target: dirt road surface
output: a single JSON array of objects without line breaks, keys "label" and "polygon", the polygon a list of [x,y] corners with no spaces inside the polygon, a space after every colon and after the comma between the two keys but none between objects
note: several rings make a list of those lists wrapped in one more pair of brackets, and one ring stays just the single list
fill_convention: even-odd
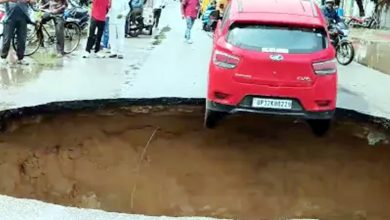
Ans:
[{"label": "dirt road surface", "polygon": [[[350,121],[337,121],[328,137],[317,138],[312,135],[306,124],[289,119],[254,116],[237,116],[226,119],[216,130],[205,130],[202,126],[202,109],[197,107],[153,108],[132,107],[125,109],[38,116],[12,122],[8,130],[0,135],[0,194],[38,199],[59,204],[121,212],[176,216],[195,215],[241,219],[277,219],[299,217],[339,220],[390,220],[390,146],[387,141],[387,133],[367,124],[360,124]],[[381,136],[375,146],[368,145],[367,136]]]}]

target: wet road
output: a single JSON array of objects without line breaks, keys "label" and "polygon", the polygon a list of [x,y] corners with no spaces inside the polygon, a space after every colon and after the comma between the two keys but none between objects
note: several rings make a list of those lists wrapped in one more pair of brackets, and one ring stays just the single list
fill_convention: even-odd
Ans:
[{"label": "wet road", "polygon": [[82,59],[81,56],[82,47],[78,52],[63,59],[59,59],[46,54],[43,50],[29,61],[33,64],[28,66],[9,66],[0,68],[0,73],[1,109],[8,106],[31,106],[44,102],[60,100],[66,101],[75,100],[101,99],[118,98],[122,96],[121,91],[123,86],[131,86],[132,80],[145,61],[153,46],[154,38],[146,37],[137,41],[126,54],[125,60],[113,59]]},{"label": "wet road", "polygon": [[[0,68],[0,110],[44,104],[54,102],[81,100],[126,98],[130,99],[135,98],[179,97],[186,98],[204,98],[206,94],[208,64],[210,59],[211,41],[207,33],[201,31],[201,24],[197,22],[193,31],[195,43],[191,45],[183,44],[182,39],[185,26],[179,15],[178,3],[176,2],[166,8],[162,17],[161,27],[169,26],[159,39],[144,37],[140,39],[128,39],[126,43],[125,60],[99,59],[81,59],[80,54],[66,58],[62,61],[51,58],[46,60],[46,55],[37,59],[45,61],[45,65],[18,69],[6,68]],[[338,108],[348,109],[379,117],[390,118],[390,99],[384,98],[384,94],[390,94],[390,76],[356,63],[346,66],[339,66],[339,90],[337,104]],[[385,70],[388,62],[384,61],[389,53],[383,52],[378,52],[381,59],[376,60]],[[359,49],[358,54],[359,59],[371,59],[369,55],[363,56],[364,49]],[[375,47],[378,51],[385,47],[380,46]]]},{"label": "wet road", "polygon": [[334,220],[386,220],[390,218],[388,206],[390,199],[390,146],[388,142],[388,131],[382,131],[369,124],[357,124],[352,121],[337,121],[328,137],[318,138],[313,136],[306,124],[287,119],[245,115],[228,118],[215,130],[205,130],[202,126],[203,113],[200,107],[177,106],[168,108],[160,107],[151,109],[135,107],[94,112],[74,113],[42,116],[14,121],[7,132],[0,135],[0,176],[7,177],[0,180],[0,193],[20,197],[34,198],[60,204],[122,212],[172,216],[195,215],[242,219],[282,219],[295,217]]},{"label": "wet road", "polygon": [[[179,97],[197,98],[204,97],[207,67],[209,56],[210,37],[206,35],[198,29],[194,34],[199,41],[196,45],[187,45],[179,40],[183,34],[184,25],[177,26],[183,22],[178,15],[178,3],[175,2],[165,10],[160,23],[161,28],[153,37],[143,36],[126,40],[125,59],[121,60],[115,59],[81,59],[81,52],[84,45],[80,44],[80,52],[61,60],[48,56],[47,51],[43,51],[34,59],[45,64],[37,66],[14,68],[0,68],[0,110],[43,104],[56,101],[64,101],[102,99],[129,98]],[[182,67],[186,68],[186,72],[181,72]],[[164,43],[170,39],[169,45]],[[159,48],[164,44],[164,48]],[[200,45],[199,49],[195,48]]]}]

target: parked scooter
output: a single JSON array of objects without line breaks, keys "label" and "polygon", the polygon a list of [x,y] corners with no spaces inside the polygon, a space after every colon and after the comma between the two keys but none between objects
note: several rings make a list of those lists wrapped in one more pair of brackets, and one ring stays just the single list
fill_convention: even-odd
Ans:
[{"label": "parked scooter", "polygon": [[142,14],[138,14],[137,12],[130,12],[130,16],[127,16],[128,22],[127,21],[128,27],[128,33],[124,33],[129,36],[132,37],[137,37],[142,34],[152,35],[153,33],[153,26],[154,22],[153,11],[151,8],[144,8]]},{"label": "parked scooter", "polygon": [[337,23],[333,20],[329,22],[329,32],[332,44],[336,50],[336,57],[338,62],[343,65],[347,65],[351,63],[353,61],[355,53],[354,48],[351,41],[348,38],[349,31],[347,25],[343,22],[341,22]]},{"label": "parked scooter", "polygon": [[203,14],[202,17],[202,21],[203,25],[202,26],[204,31],[210,31],[214,30],[219,17],[219,12],[216,8],[215,4],[210,4],[206,9]]},{"label": "parked scooter", "polygon": [[64,16],[66,21],[70,22],[74,22],[78,24],[80,28],[81,31],[83,31],[88,25],[90,17],[89,14],[88,9],[85,8],[81,6],[77,3],[72,0],[68,0],[69,4],[69,5],[68,9],[65,10]]}]

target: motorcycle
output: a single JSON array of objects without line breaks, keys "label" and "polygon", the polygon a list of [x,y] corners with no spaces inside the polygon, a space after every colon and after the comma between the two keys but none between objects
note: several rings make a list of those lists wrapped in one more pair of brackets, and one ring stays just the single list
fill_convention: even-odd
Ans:
[{"label": "motorcycle", "polygon": [[135,11],[129,13],[127,17],[128,21],[127,23],[128,27],[126,35],[128,35],[131,37],[137,37],[142,34],[152,35],[153,33],[153,27],[154,23],[153,10],[150,8],[144,8],[142,13],[139,13]]},{"label": "motorcycle", "polygon": [[85,30],[88,25],[90,17],[89,14],[88,10],[86,8],[82,7],[77,3],[72,0],[69,1],[69,8],[66,9],[64,15],[65,20],[68,22],[74,22],[78,24],[80,28],[81,31]]},{"label": "motorcycle", "polygon": [[336,23],[334,20],[329,22],[329,29],[328,27],[330,38],[331,38],[331,42],[336,51],[336,57],[338,62],[343,65],[347,65],[351,63],[354,59],[355,51],[351,41],[348,38],[349,31],[347,25],[343,22]]},{"label": "motorcycle", "polygon": [[350,27],[358,27],[365,28],[376,29],[380,28],[380,24],[378,16],[374,13],[372,16],[363,18],[353,17],[353,16],[348,18],[347,25]]}]

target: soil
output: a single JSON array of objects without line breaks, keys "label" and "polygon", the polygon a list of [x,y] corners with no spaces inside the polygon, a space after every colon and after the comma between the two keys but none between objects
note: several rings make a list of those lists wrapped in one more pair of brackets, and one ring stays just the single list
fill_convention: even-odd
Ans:
[{"label": "soil", "polygon": [[320,138],[313,136],[305,123],[289,119],[251,115],[234,116],[227,119],[215,130],[205,130],[202,126],[203,114],[200,108],[179,106],[174,108],[159,108],[140,107],[39,116],[13,121],[5,133],[0,134],[0,193],[18,197],[33,198],[59,204],[121,212],[176,216],[191,215],[241,219],[280,219],[298,217],[343,220],[390,220],[390,147],[385,137],[375,146],[368,145],[367,138],[373,131],[388,135],[367,124],[358,124],[352,121],[338,121],[326,137]]}]

